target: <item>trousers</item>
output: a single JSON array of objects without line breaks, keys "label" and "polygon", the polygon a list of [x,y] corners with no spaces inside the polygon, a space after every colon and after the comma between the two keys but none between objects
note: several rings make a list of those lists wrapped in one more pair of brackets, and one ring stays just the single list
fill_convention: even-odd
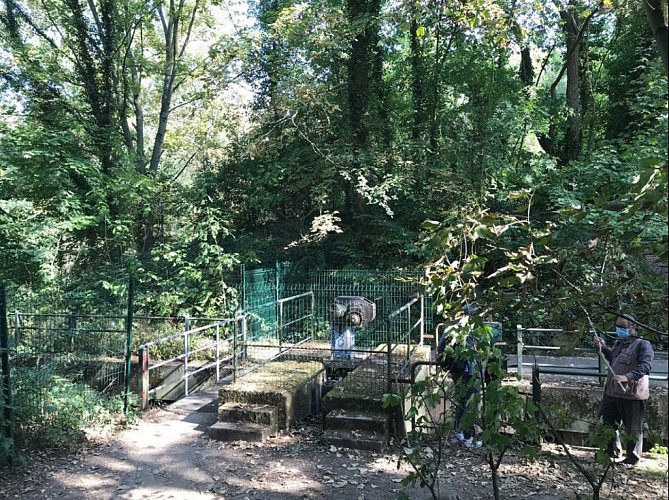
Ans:
[{"label": "trousers", "polygon": [[[645,414],[646,400],[632,400],[613,397],[605,395],[600,408],[599,414],[604,424],[612,428],[616,428],[622,422],[627,436],[627,440],[625,448],[627,460],[634,463],[638,462],[642,458],[643,444],[643,426],[645,419]],[[618,433],[616,433],[616,437],[609,447],[610,452],[621,447]]]},{"label": "trousers", "polygon": [[457,403],[454,418],[454,425],[455,429],[463,432],[464,438],[468,439],[473,437],[475,433],[475,425],[470,425],[462,428],[461,421],[467,411],[475,411],[474,409],[478,407],[478,399],[472,400],[471,397],[480,392],[480,388],[471,383],[472,376],[467,374],[454,379],[454,383],[457,394]]}]

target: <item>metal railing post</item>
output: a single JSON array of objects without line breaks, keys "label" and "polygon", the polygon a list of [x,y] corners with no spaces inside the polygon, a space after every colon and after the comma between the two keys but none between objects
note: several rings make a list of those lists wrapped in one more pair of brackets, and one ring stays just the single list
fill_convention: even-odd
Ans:
[{"label": "metal railing post", "polygon": [[134,279],[130,278],[129,283],[128,294],[127,313],[125,319],[126,333],[125,360],[124,409],[124,413],[127,413],[129,407],[130,381],[132,362],[131,358],[132,353],[133,325],[134,304],[135,284]]},{"label": "metal railing post", "polygon": [[425,332],[425,311],[424,313],[425,297],[421,293],[420,298],[420,345],[423,345]]},{"label": "metal railing post", "polygon": [[277,329],[278,338],[279,346],[279,353],[283,352],[282,351],[283,323],[283,301],[279,301],[278,306]]},{"label": "metal railing post", "polygon": [[315,341],[316,331],[315,308],[315,295],[313,291],[311,293],[311,302],[310,306],[311,314],[311,337],[312,341]]},{"label": "metal railing post", "polygon": [[523,346],[524,348],[523,339],[523,328],[521,325],[517,325],[517,373],[522,379],[523,375]]},{"label": "metal railing post", "polygon": [[410,357],[411,341],[411,332],[412,328],[411,317],[411,305],[407,309],[407,314],[406,337],[406,358],[408,361]]},{"label": "metal railing post", "polygon": [[389,394],[392,393],[392,329],[393,331],[392,323],[392,319],[388,318],[387,339],[387,391]]},{"label": "metal railing post", "polygon": [[140,346],[138,353],[138,358],[140,374],[139,380],[140,406],[141,410],[144,411],[148,408],[149,400],[149,354],[147,346]]},{"label": "metal railing post", "polygon": [[215,356],[216,364],[216,381],[219,382],[220,380],[220,325],[218,322],[216,325],[216,352]]},{"label": "metal railing post", "polygon": [[188,331],[186,331],[183,336],[184,352],[183,370],[184,372],[184,396],[188,396],[188,357],[189,353],[188,346],[189,342],[188,341]]}]

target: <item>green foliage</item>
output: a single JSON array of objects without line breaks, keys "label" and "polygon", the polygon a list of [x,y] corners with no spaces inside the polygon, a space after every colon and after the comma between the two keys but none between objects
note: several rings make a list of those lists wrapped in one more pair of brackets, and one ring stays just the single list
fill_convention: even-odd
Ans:
[{"label": "green foliage", "polygon": [[[483,454],[491,469],[495,486],[495,496],[499,495],[497,471],[507,451],[511,448],[520,448],[529,459],[536,455],[536,451],[533,445],[540,438],[535,416],[536,409],[515,386],[502,382],[512,376],[501,367],[499,350],[493,346],[493,329],[481,323],[481,319],[464,317],[458,326],[453,327],[448,334],[455,353],[466,359],[475,366],[475,374],[467,384],[451,383],[446,372],[441,369],[434,375],[413,384],[410,389],[411,407],[404,410],[404,418],[412,423],[412,429],[408,434],[402,458],[414,468],[403,481],[404,486],[417,484],[430,490],[434,498],[439,498],[439,470],[448,454],[447,440],[454,430],[453,412],[461,402],[463,395],[472,394],[467,401],[460,424],[462,429],[474,426],[480,431],[476,438],[483,442]],[[402,401],[398,395],[386,394],[384,398],[384,407],[398,406]],[[475,345],[464,341],[469,335],[477,339]],[[450,402],[450,410],[444,411],[444,402]]]},{"label": "green foliage", "polygon": [[660,445],[662,444],[656,443],[649,451],[650,453],[662,455],[666,455],[669,453],[669,449],[665,446]]},{"label": "green foliage", "polygon": [[[14,399],[16,427],[16,433],[24,443],[38,444],[54,447],[75,445],[85,439],[85,430],[95,426],[111,426],[116,416],[123,412],[123,400],[117,396],[107,396],[81,382],[75,382],[44,369],[25,368],[13,376],[15,383]],[[38,400],[39,406],[34,405]]]}]

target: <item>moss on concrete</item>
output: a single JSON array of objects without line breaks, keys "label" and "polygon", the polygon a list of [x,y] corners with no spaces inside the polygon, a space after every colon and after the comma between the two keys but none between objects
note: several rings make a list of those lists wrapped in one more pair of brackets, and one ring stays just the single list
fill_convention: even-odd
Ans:
[{"label": "moss on concrete", "polygon": [[277,407],[279,429],[285,429],[298,422],[311,413],[311,405],[314,393],[322,383],[324,375],[323,363],[312,361],[285,360],[267,363],[258,369],[243,376],[236,382],[223,387],[219,391],[219,407],[229,402],[273,405]]}]

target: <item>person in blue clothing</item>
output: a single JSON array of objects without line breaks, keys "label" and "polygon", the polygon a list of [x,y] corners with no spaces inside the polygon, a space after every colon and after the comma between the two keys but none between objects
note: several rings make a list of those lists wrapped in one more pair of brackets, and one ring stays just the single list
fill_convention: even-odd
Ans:
[{"label": "person in blue clothing", "polygon": [[[605,386],[604,395],[598,415],[604,425],[614,428],[623,423],[627,437],[626,455],[622,463],[631,467],[636,466],[642,457],[643,443],[643,428],[646,404],[649,397],[649,376],[655,354],[649,341],[637,337],[636,320],[633,315],[627,314],[618,316],[616,323],[616,340],[611,348],[599,336],[595,336],[594,342],[609,363],[609,371]],[[610,443],[607,451],[614,459],[622,448],[617,431],[614,440]]]}]

